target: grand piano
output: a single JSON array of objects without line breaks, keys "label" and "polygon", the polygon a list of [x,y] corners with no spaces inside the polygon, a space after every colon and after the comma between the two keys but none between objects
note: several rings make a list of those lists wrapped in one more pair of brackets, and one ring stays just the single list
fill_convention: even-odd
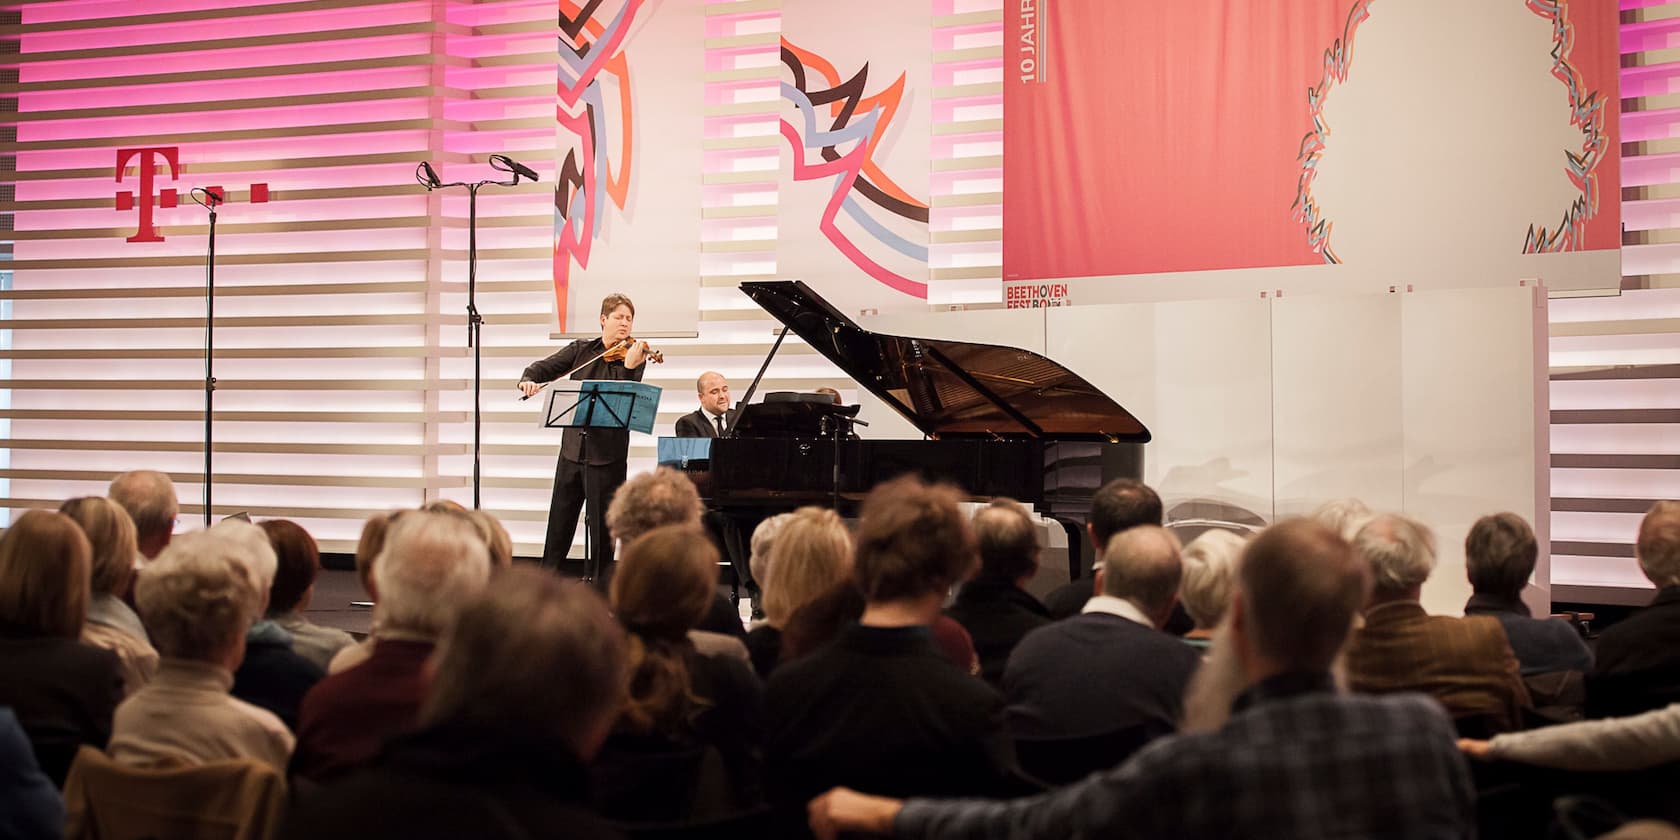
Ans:
[{"label": "grand piano", "polygon": [[[689,472],[711,509],[737,516],[764,515],[811,503],[849,510],[876,484],[908,473],[954,485],[976,500],[1009,496],[1060,522],[1068,530],[1072,576],[1089,567],[1084,526],[1095,489],[1117,477],[1140,478],[1149,430],[1113,399],[1053,360],[1024,349],[978,343],[888,335],[865,330],[799,281],[744,282],[740,289],[785,326],[742,402],[741,413],[729,435],[718,439],[661,439],[660,462]],[[919,440],[857,439],[850,429],[858,408],[801,400],[750,403],[759,381],[790,330],[916,427],[925,437]]]}]

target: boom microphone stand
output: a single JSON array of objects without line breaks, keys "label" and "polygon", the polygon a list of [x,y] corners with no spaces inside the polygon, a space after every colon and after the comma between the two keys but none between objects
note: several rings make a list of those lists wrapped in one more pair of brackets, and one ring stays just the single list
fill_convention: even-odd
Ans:
[{"label": "boom microphone stand", "polygon": [[208,210],[208,226],[205,301],[206,318],[205,335],[204,423],[205,427],[203,486],[203,514],[206,527],[211,524],[213,511],[212,502],[213,472],[212,468],[213,438],[213,397],[216,385],[213,369],[215,234],[218,205],[225,203],[225,196],[214,188],[195,188],[189,192],[189,197]]},{"label": "boom microphone stand", "polygon": [[451,187],[466,187],[469,197],[469,227],[467,315],[467,343],[474,351],[473,374],[473,509],[481,509],[481,462],[482,412],[480,399],[482,375],[482,330],[483,320],[476,306],[476,204],[479,188],[488,185],[511,187],[517,185],[522,176],[533,182],[540,180],[533,170],[503,155],[489,155],[489,163],[493,169],[511,174],[511,179],[506,181],[485,180],[474,182],[460,182],[442,183],[437,173],[428,161],[421,162],[416,171],[416,180],[429,191]]}]

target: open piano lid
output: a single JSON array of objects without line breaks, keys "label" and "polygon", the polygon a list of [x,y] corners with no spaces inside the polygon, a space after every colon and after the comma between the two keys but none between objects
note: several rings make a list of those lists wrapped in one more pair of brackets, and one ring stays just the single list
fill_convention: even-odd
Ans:
[{"label": "open piano lid", "polygon": [[799,281],[742,282],[741,289],[758,304],[927,435],[938,437],[1034,438],[1145,443],[1152,438],[1147,428],[1114,400],[1057,362],[1024,349],[968,342],[887,335],[865,330]]}]

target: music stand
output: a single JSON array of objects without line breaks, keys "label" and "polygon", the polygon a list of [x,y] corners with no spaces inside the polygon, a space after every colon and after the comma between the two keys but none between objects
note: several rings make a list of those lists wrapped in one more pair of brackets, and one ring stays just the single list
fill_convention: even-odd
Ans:
[{"label": "music stand", "polygon": [[605,511],[594,510],[590,502],[589,433],[591,429],[614,429],[652,433],[661,389],[656,386],[628,380],[583,380],[576,382],[574,388],[556,386],[549,390],[541,425],[545,428],[576,428],[581,436],[580,454],[584,460],[583,478],[586,513],[584,521],[585,551],[583,580],[593,582],[601,570],[594,565],[595,555],[592,543],[590,522],[593,517],[604,517]]}]

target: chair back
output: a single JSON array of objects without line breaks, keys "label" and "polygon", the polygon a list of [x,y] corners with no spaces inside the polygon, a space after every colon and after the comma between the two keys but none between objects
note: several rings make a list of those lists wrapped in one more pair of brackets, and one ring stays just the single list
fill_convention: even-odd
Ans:
[{"label": "chair back", "polygon": [[67,815],[66,840],[270,840],[275,834],[286,802],[284,775],[271,766],[251,759],[234,759],[203,764],[133,767],[119,764],[97,749],[84,746],[78,753],[65,785],[64,796]]},{"label": "chair back", "polygon": [[1016,739],[1015,746],[1017,760],[1022,770],[1037,780],[1051,786],[1065,785],[1083,778],[1091,773],[1116,767],[1149,742],[1172,731],[1163,724],[1144,723],[1097,735],[1049,739]]},{"label": "chair back", "polygon": [[680,745],[668,742],[662,749],[655,738],[634,744],[634,739],[613,739],[597,756],[591,768],[591,791],[597,812],[613,821],[643,824],[684,823],[721,817],[735,810],[735,797],[723,759],[716,748],[702,744]]},{"label": "chair back", "polygon": [[671,823],[618,823],[630,840],[769,840],[774,836],[772,811],[767,807],[761,807],[714,819]]}]

